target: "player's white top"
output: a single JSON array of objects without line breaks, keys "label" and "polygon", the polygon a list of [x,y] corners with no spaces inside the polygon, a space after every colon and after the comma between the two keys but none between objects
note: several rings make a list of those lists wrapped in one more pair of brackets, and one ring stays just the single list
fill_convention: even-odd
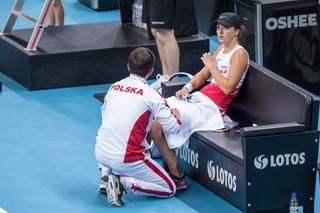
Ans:
[{"label": "player's white top", "polygon": [[[231,58],[236,51],[244,47],[240,46],[242,45],[237,45],[237,46],[227,53],[224,53],[224,48],[221,48],[221,49],[218,53],[215,59],[215,63],[217,68],[222,75],[226,78],[228,78],[230,70],[231,64]],[[242,76],[236,88],[240,88],[242,84],[245,77],[247,71],[245,71],[242,75]],[[213,77],[211,80],[211,83],[217,84],[216,83]],[[249,62],[248,63],[249,65]]]},{"label": "player's white top", "polygon": [[120,162],[133,162],[144,159],[144,151],[148,145],[146,141],[146,136],[150,129],[153,118],[157,119],[162,125],[164,132],[177,133],[181,130],[181,121],[175,117],[164,99],[157,91],[153,89],[146,83],[145,79],[135,75],[130,75],[130,76],[120,81],[113,84],[106,95],[104,101],[102,108],[102,124],[97,135],[97,146],[105,152],[112,160]]}]

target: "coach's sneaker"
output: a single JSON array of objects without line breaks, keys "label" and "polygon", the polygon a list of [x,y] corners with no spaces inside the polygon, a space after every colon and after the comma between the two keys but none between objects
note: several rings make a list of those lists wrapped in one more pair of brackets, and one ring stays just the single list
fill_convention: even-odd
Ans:
[{"label": "coach's sneaker", "polygon": [[119,207],[123,206],[123,201],[122,203],[121,199],[124,189],[121,183],[120,182],[120,177],[115,175],[108,175],[107,193],[108,203],[114,206]]},{"label": "coach's sneaker", "polygon": [[176,186],[176,190],[183,190],[187,188],[188,187],[186,178],[183,172],[181,175],[181,177],[177,177],[171,174],[170,175],[170,176],[174,182]]},{"label": "coach's sneaker", "polygon": [[156,81],[155,81],[149,86],[155,89],[156,90],[162,89],[161,88],[161,83],[163,82],[167,82],[168,80],[168,76],[157,74],[156,77]]},{"label": "coach's sneaker", "polygon": [[98,187],[98,192],[102,194],[107,195],[107,190],[108,180],[108,176],[106,175],[102,177],[101,176],[100,182],[99,189]]}]

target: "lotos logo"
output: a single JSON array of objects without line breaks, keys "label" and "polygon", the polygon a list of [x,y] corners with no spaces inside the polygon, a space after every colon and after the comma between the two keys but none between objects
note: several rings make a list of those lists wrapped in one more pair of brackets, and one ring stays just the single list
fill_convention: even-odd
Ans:
[{"label": "lotos logo", "polygon": [[263,169],[267,167],[268,163],[268,159],[269,158],[265,157],[265,155],[261,155],[257,157],[256,157],[254,161],[254,164],[257,169]]},{"label": "lotos logo", "polygon": [[290,153],[274,155],[271,155],[268,157],[264,155],[262,155],[255,157],[254,162],[254,164],[256,168],[261,170],[267,167],[268,166],[272,168],[274,167],[293,166],[297,165],[301,165],[305,163],[305,152],[301,152],[303,153]]},{"label": "lotos logo", "polygon": [[176,156],[178,156],[187,163],[189,164],[196,169],[200,168],[199,167],[199,154],[194,151],[193,150],[186,147],[187,146],[182,146],[181,148],[177,149],[176,154]]},{"label": "lotos logo", "polygon": [[207,163],[207,174],[211,181],[215,181],[220,184],[233,191],[236,192],[237,187],[236,182],[237,177],[230,172],[222,168],[217,165],[214,165],[214,162],[211,160],[210,159]]},{"label": "lotos logo", "polygon": [[215,173],[215,167],[213,165],[213,161],[209,160],[211,161],[208,161],[207,165],[207,169],[208,175],[211,180],[214,180],[215,176],[216,171]]}]

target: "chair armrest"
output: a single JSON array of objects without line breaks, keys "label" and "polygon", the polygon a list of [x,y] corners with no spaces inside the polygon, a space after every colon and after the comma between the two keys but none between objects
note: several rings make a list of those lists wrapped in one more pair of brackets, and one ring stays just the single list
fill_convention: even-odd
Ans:
[{"label": "chair armrest", "polygon": [[261,136],[266,135],[281,134],[288,133],[301,132],[305,131],[305,126],[301,124],[294,122],[290,122],[292,123],[282,123],[278,124],[264,125],[252,127],[245,127],[241,129],[241,136],[246,136],[244,137],[251,136]]}]

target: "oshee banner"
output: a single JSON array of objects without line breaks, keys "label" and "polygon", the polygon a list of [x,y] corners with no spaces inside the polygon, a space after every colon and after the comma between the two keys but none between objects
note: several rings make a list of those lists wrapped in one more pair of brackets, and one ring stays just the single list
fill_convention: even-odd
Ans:
[{"label": "oshee banner", "polygon": [[317,15],[316,13],[312,13],[310,14],[305,14],[289,16],[271,17],[267,19],[266,18],[265,25],[266,29],[271,30],[279,29],[294,28],[312,26],[317,26]]}]

